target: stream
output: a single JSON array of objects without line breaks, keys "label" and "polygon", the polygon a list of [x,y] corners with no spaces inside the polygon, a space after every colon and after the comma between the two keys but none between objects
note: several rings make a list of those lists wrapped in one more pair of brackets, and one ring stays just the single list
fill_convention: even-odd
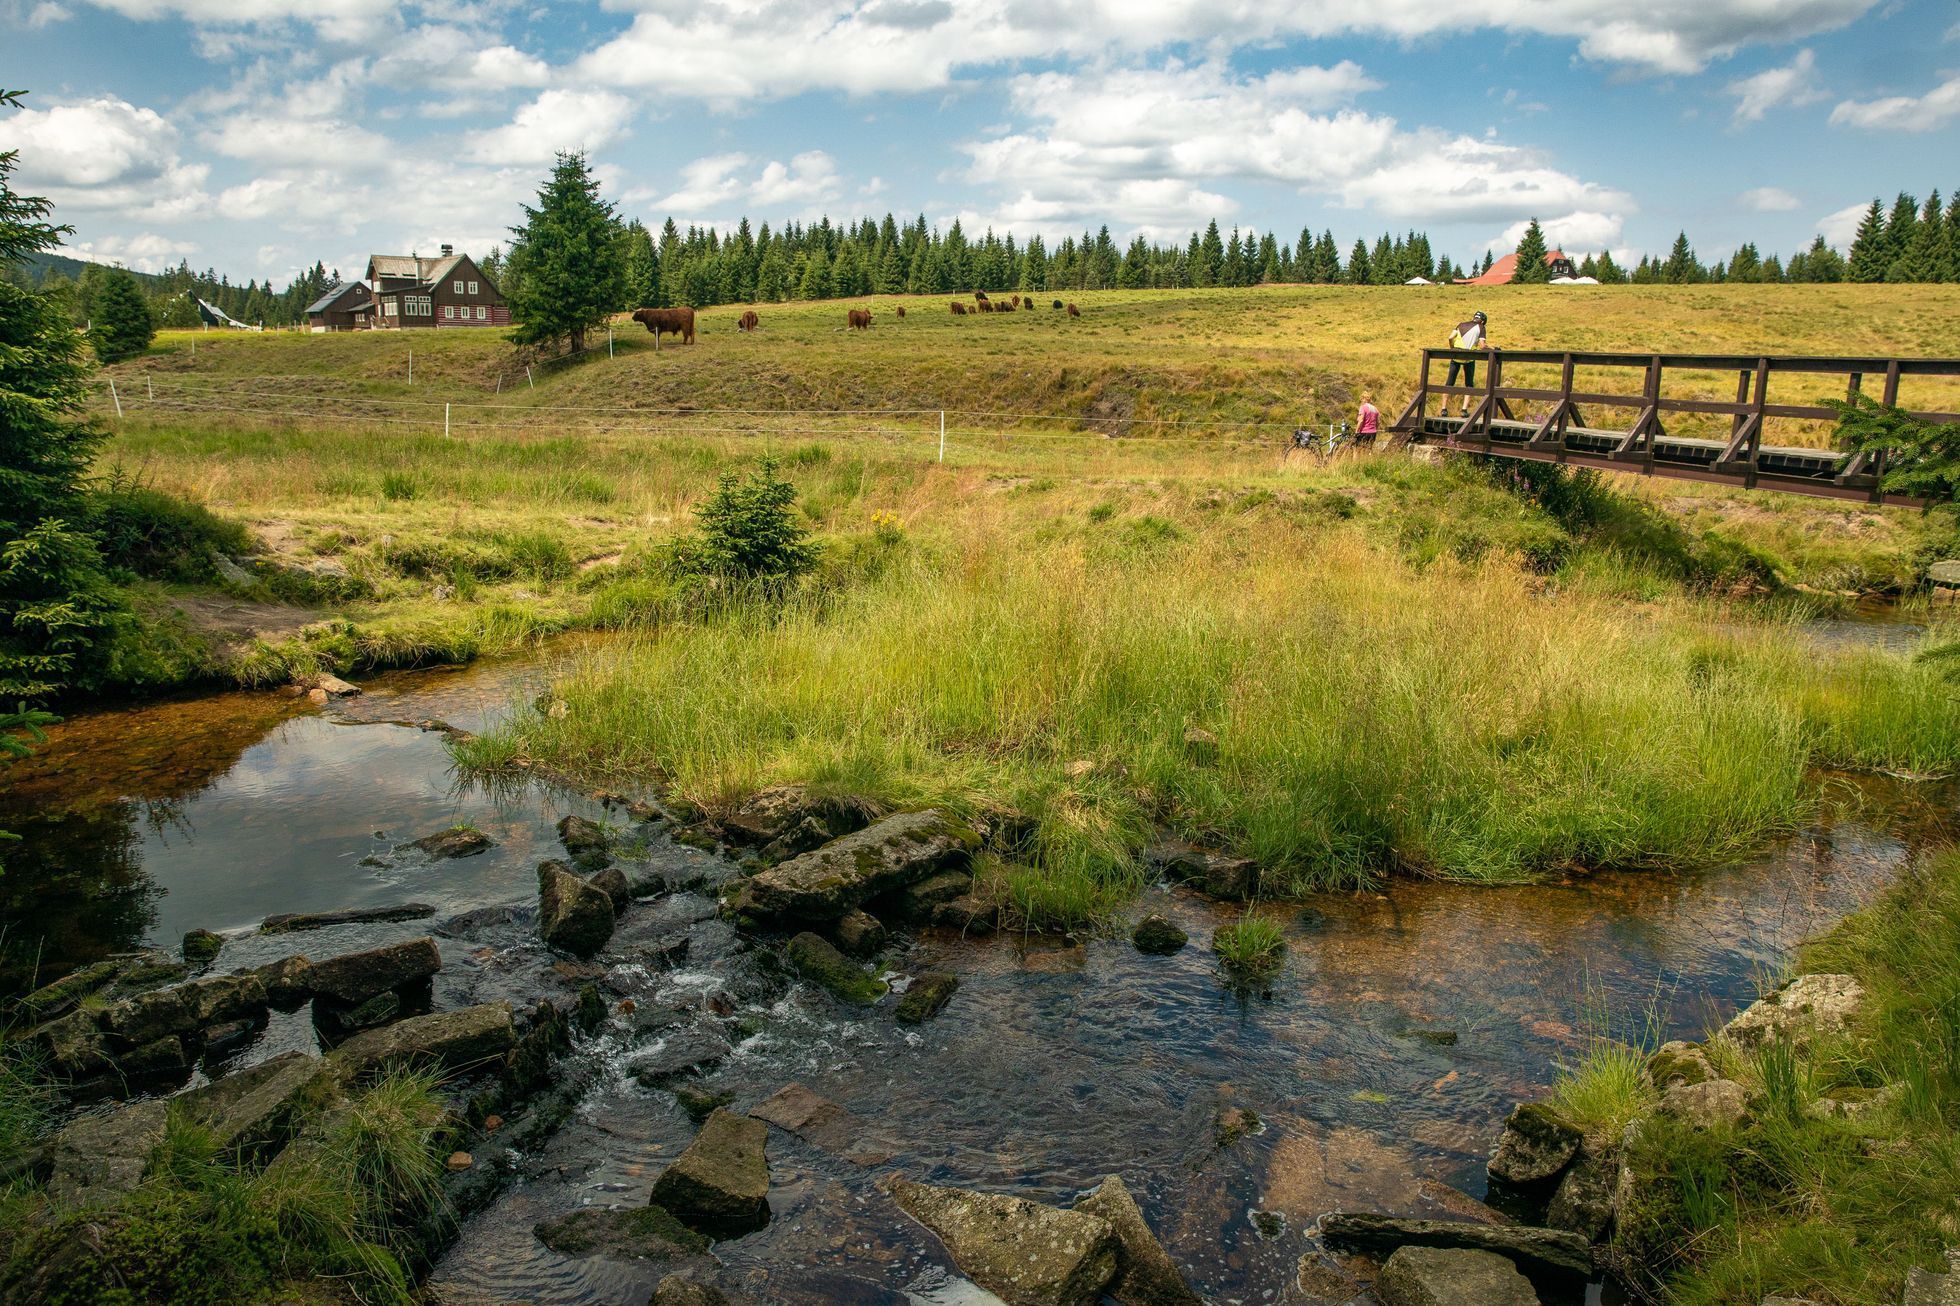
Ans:
[{"label": "stream", "polygon": [[[1539,1095],[1596,1032],[1691,1038],[1753,998],[1795,946],[1878,892],[1937,839],[1956,796],[1952,786],[1823,774],[1825,816],[1749,859],[1687,875],[1615,874],[1502,890],[1421,882],[1260,908],[1286,929],[1289,959],[1268,992],[1247,994],[1222,983],[1207,940],[1240,909],[1161,887],[1136,907],[1166,913],[1193,937],[1174,957],[1142,956],[1123,935],[1072,939],[919,935],[889,957],[892,971],[952,970],[962,985],[942,1015],[916,1028],[896,1024],[886,1006],[848,1014],[823,992],[790,982],[716,916],[712,888],[729,865],[649,828],[634,839],[628,870],[700,885],[634,906],[593,968],[557,966],[531,930],[538,861],[561,854],[554,825],[566,813],[606,817],[596,800],[531,780],[491,790],[457,784],[436,721],[476,730],[543,687],[563,646],[525,658],[378,676],[326,710],[285,692],[231,692],[85,714],[54,728],[36,756],[4,772],[0,825],[23,836],[0,850],[0,992],[16,992],[98,957],[147,945],[172,950],[192,927],[227,934],[220,972],[303,950],[316,958],[434,931],[444,958],[436,1004],[570,997],[585,978],[631,1006],[578,1045],[584,1092],[572,1120],[533,1153],[496,1156],[516,1177],[491,1206],[467,1220],[432,1281],[503,1301],[644,1303],[663,1264],[558,1255],[531,1236],[534,1223],[590,1203],[644,1204],[652,1179],[696,1130],[666,1090],[640,1086],[628,1067],[708,1028],[729,1045],[704,1080],[744,1109],[797,1082],[843,1109],[845,1126],[807,1139],[771,1130],[772,1223],[713,1250],[721,1283],[772,1303],[991,1301],[957,1277],[879,1187],[890,1174],[1066,1202],[1109,1172],[1123,1175],[1167,1249],[1208,1302],[1316,1302],[1297,1283],[1316,1217],[1333,1208],[1439,1215],[1437,1183],[1482,1197],[1484,1161],[1512,1104]],[[411,902],[432,904],[436,919],[265,938],[251,931],[265,915]],[[256,1042],[200,1069],[199,1079],[313,1040],[305,1013],[275,1018]],[[462,822],[495,840],[484,855],[433,862],[398,845]],[[1226,1105],[1256,1111],[1262,1130],[1221,1148],[1213,1122]]]}]

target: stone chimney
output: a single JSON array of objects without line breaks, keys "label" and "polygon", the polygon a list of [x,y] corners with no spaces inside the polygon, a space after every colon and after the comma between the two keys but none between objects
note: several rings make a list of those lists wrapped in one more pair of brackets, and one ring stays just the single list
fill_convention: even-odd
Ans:
[{"label": "stone chimney", "polygon": [[440,252],[443,257],[447,257],[452,256],[454,252],[453,245],[445,243],[440,246]]}]

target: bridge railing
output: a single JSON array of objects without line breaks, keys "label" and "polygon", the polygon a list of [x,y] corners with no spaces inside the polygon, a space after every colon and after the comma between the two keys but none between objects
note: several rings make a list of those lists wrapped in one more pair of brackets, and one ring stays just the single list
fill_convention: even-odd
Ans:
[{"label": "bridge railing", "polygon": [[[1836,422],[1839,412],[1810,396],[1803,402],[1772,402],[1771,377],[1843,377],[1846,401],[1866,392],[1868,379],[1877,383],[1876,398],[1888,406],[1898,404],[1902,379],[1960,379],[1960,359],[1722,355],[1567,351],[1424,349],[1418,388],[1406,410],[1389,429],[1414,441],[1439,439],[1450,445],[1500,455],[1882,502],[1913,502],[1881,491],[1883,457],[1771,445],[1763,439],[1769,419]],[[1668,372],[1736,374],[1734,400],[1682,397],[1666,392]],[[1670,435],[1666,418],[1675,414],[1728,417],[1727,430],[1717,440]],[[1638,390],[1580,388],[1577,374],[1581,368],[1638,371]],[[1558,367],[1558,385],[1507,383],[1507,367]],[[1452,361],[1472,365],[1482,383],[1451,385],[1434,370]],[[1587,421],[1587,408],[1631,411],[1632,423]],[[1915,418],[1960,424],[1960,411],[1913,410]],[[1470,411],[1460,419],[1446,416],[1450,400],[1461,398]],[[1513,405],[1549,405],[1542,414],[1524,419]],[[1438,413],[1428,411],[1432,398],[1441,400]]]}]

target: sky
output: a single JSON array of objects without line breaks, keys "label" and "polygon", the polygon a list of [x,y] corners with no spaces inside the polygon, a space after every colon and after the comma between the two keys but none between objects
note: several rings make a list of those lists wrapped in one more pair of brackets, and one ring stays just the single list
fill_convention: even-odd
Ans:
[{"label": "sky", "polygon": [[0,84],[29,91],[22,110],[0,109],[0,147],[21,150],[17,187],[55,200],[75,255],[151,271],[178,261],[280,286],[315,259],[355,277],[370,253],[433,253],[442,242],[479,255],[507,237],[559,151],[585,150],[624,218],[717,224],[895,215],[1053,239],[1107,224],[1116,238],[1181,239],[1210,220],[1280,235],[1331,228],[1340,244],[1415,227],[1458,262],[1509,249],[1532,216],[1568,251],[1664,252],[1682,229],[1706,259],[1748,240],[1785,255],[1821,233],[1842,247],[1872,197],[1960,188],[1960,0],[1011,0],[612,0],[547,5],[471,0],[0,0]]}]

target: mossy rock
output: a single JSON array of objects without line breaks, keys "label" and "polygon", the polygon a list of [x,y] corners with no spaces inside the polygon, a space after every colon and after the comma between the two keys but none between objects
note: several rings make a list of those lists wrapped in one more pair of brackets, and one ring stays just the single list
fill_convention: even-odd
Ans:
[{"label": "mossy rock", "polygon": [[639,1208],[603,1211],[586,1208],[536,1225],[533,1233],[545,1246],[564,1255],[579,1256],[598,1254],[625,1259],[662,1260],[705,1251],[709,1240],[689,1228],[664,1208],[651,1205]]},{"label": "mossy rock", "polygon": [[938,1014],[947,1004],[960,984],[956,976],[944,972],[926,972],[916,977],[899,1002],[895,1017],[901,1023],[918,1024]]},{"label": "mossy rock", "polygon": [[885,995],[889,988],[884,982],[867,974],[826,940],[812,933],[806,932],[793,937],[786,950],[788,959],[798,974],[828,991],[841,1000],[856,1005],[872,1005]]},{"label": "mossy rock", "polygon": [[1189,934],[1161,914],[1153,913],[1146,916],[1137,924],[1132,933],[1132,942],[1139,952],[1151,955],[1171,955],[1183,949],[1188,944]]}]

